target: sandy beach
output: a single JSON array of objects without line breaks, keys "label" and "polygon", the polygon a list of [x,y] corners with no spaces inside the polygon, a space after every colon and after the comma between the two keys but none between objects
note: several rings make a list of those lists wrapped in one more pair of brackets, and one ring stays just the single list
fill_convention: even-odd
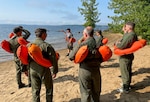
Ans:
[{"label": "sandy beach", "polygon": [[[101,96],[100,98],[101,102],[150,102],[150,56],[149,52],[150,50],[150,46],[146,44],[146,46],[139,50],[135,52],[135,58],[133,62],[132,71],[133,73],[132,82],[131,84],[133,88],[129,94],[122,94],[117,92],[116,89],[121,87],[120,86],[121,82],[120,75],[118,56],[113,54],[113,55],[109,61],[105,62],[102,63],[101,66],[100,70],[102,75],[102,89]],[[72,62],[65,56],[67,51],[66,49],[62,50],[59,50],[60,58],[58,63],[59,65],[59,72],[54,80],[54,96],[53,101],[56,102],[80,102],[80,95],[78,79],[78,69],[79,69],[78,65],[73,62]],[[32,97],[31,88],[27,87],[19,89],[18,88],[16,81],[15,66],[13,61],[6,61],[8,62],[4,62],[0,63],[0,71],[1,69],[0,78],[0,102],[30,102],[32,101]],[[103,36],[108,38],[109,41],[107,45],[113,50],[113,45],[115,41],[121,38],[120,34],[113,35],[115,34],[108,34]],[[41,91],[41,102],[45,102],[45,88],[43,84]],[[24,73],[22,74],[23,78],[23,82],[28,85],[27,77]]]}]

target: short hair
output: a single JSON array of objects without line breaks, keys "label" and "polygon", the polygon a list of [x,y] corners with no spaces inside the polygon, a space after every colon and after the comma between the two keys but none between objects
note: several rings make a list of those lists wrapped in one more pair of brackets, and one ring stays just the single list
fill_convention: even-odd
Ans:
[{"label": "short hair", "polygon": [[23,29],[23,26],[17,26],[22,29]]},{"label": "short hair", "polygon": [[69,28],[65,29],[68,30],[70,33],[71,29]]},{"label": "short hair", "polygon": [[132,29],[136,28],[135,27],[135,23],[133,22],[127,22],[126,25],[129,25],[131,28]]},{"label": "short hair", "polygon": [[94,30],[91,26],[90,30],[89,27],[87,27],[83,30],[90,36],[93,36],[94,34]]},{"label": "short hair", "polygon": [[18,33],[18,32],[22,31],[22,28],[19,27],[15,27],[13,30],[14,33]]},{"label": "short hair", "polygon": [[46,33],[48,31],[46,29],[42,28],[38,28],[35,30],[35,34],[37,37],[41,37],[43,33]]}]

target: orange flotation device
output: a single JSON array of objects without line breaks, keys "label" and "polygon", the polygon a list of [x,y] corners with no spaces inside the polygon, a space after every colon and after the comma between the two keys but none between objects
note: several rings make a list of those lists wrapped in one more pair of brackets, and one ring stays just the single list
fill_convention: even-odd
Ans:
[{"label": "orange flotation device", "polygon": [[87,45],[80,47],[75,56],[74,62],[76,63],[80,63],[81,62],[85,59],[88,54],[88,49]]},{"label": "orange flotation device", "polygon": [[77,41],[76,40],[73,36],[72,38],[70,38],[69,42],[73,43]]},{"label": "orange flotation device", "polygon": [[[1,43],[1,47],[6,51],[10,53],[14,53],[10,50],[10,45],[9,41],[5,40],[4,39]],[[25,38],[19,37],[17,40],[20,45],[27,45],[29,42],[24,39]],[[14,35],[14,33],[10,33],[9,36],[11,39]]]},{"label": "orange flotation device", "polygon": [[[88,48],[86,44],[85,46],[82,46],[78,51],[75,56],[74,62],[77,63],[79,63],[83,61],[87,56],[89,51],[88,52]],[[111,58],[112,54],[112,51],[108,46],[104,45],[102,46],[100,46],[98,50],[99,52],[102,56],[103,62],[106,61],[107,61]]]},{"label": "orange flotation device", "polygon": [[18,38],[18,43],[21,45],[27,45],[29,42],[23,38],[21,37]]},{"label": "orange flotation device", "polygon": [[12,32],[9,34],[9,38],[12,38],[15,34]]},{"label": "orange flotation device", "polygon": [[142,43],[143,47],[147,44],[147,41],[144,39],[142,39],[138,40]]},{"label": "orange flotation device", "polygon": [[66,35],[65,39],[68,43],[69,39]]},{"label": "orange flotation device", "polygon": [[103,61],[107,61],[111,58],[112,54],[112,52],[110,48],[108,46],[104,45],[102,46],[100,46],[98,50],[102,56]]},{"label": "orange flotation device", "polygon": [[43,57],[42,52],[40,48],[41,47],[39,47],[35,44],[31,44],[28,48],[28,52],[31,58],[40,65],[45,67],[48,68],[52,66],[52,63],[48,60]]},{"label": "orange flotation device", "polygon": [[20,45],[17,50],[17,56],[21,61],[24,65],[28,65],[28,48],[24,45]]},{"label": "orange flotation device", "polygon": [[1,43],[1,47],[6,51],[10,53],[14,53],[10,50],[10,44],[7,40],[3,40]]},{"label": "orange flotation device", "polygon": [[56,54],[56,60],[59,60],[60,56],[61,55],[57,52],[55,52]]},{"label": "orange flotation device", "polygon": [[119,56],[133,53],[146,45],[146,40],[145,39],[141,39],[139,40],[134,42],[130,48],[122,49],[120,49],[115,46],[114,47],[114,54],[119,55]]},{"label": "orange flotation device", "polygon": [[[29,54],[28,54],[28,49],[27,46],[24,45],[20,45],[17,50],[17,56],[21,61],[24,65],[28,65],[29,63],[28,63],[28,56]],[[42,57],[41,56],[43,56],[43,55],[41,55],[41,52],[39,48],[36,48],[38,50],[37,53],[40,53],[40,56],[38,56],[39,59],[37,63],[46,67],[48,66],[51,66],[51,64],[49,60],[45,59]],[[56,59],[59,60],[60,56],[58,52],[56,52]],[[38,63],[39,61],[41,61],[42,59],[44,59],[44,61],[43,62]],[[44,64],[40,64],[40,63],[44,63]],[[36,57],[37,55],[35,57],[33,56],[34,58],[36,57],[37,58],[37,57]],[[47,63],[48,65],[45,65]],[[42,58],[41,60],[40,58]],[[35,56],[35,53],[34,53]],[[33,46],[32,46],[33,47]],[[37,46],[38,47],[38,46]],[[31,49],[31,48],[30,48]],[[30,50],[31,51],[31,50]],[[32,52],[33,53],[33,52]],[[35,59],[36,60],[36,59]],[[46,60],[46,61],[45,60]],[[45,62],[44,62],[45,61]],[[47,62],[48,62],[48,63]]]},{"label": "orange flotation device", "polygon": [[102,42],[104,45],[107,44],[108,40],[108,38],[104,38],[103,37]]}]

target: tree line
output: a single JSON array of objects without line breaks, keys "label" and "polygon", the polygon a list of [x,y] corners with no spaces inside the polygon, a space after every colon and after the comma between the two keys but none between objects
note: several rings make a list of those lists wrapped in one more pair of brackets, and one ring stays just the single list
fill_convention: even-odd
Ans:
[{"label": "tree line", "polygon": [[[126,22],[131,21],[135,23],[136,24],[135,31],[138,35],[145,39],[149,42],[150,42],[150,0],[110,0],[108,6],[109,4],[108,9],[113,10],[115,15],[113,16],[108,16],[112,21],[112,22],[108,24],[109,30],[109,31],[114,32],[121,32],[122,27],[125,23]],[[85,23],[82,25],[87,26],[89,25],[95,27],[95,24],[100,21],[99,17],[101,13],[98,12],[97,7],[99,3],[96,3],[96,0],[81,0],[82,4],[82,7],[77,8],[84,17]]]}]

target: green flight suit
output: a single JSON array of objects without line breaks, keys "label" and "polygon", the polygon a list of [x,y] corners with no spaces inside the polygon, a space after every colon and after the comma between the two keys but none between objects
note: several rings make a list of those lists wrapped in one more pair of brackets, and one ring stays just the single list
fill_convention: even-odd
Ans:
[{"label": "green flight suit", "polygon": [[70,60],[73,60],[75,56],[75,55],[81,46],[87,45],[89,50],[89,52],[87,56],[83,62],[79,63],[79,80],[81,96],[81,102],[91,102],[92,99],[95,102],[99,102],[100,98],[101,86],[101,76],[99,68],[100,68],[100,64],[102,59],[99,53],[97,52],[96,47],[96,42],[94,38],[92,37],[91,37],[87,39],[80,44],[76,46],[70,54],[69,56]]},{"label": "green flight suit", "polygon": [[96,48],[98,48],[104,44],[102,42],[103,38],[102,36],[98,36],[96,40]]},{"label": "green flight suit", "polygon": [[[133,54],[124,55],[120,56],[119,59],[120,68],[122,81],[123,83],[123,89],[128,90],[129,90],[130,85],[131,81],[132,73],[132,62],[134,58],[134,54],[132,53]],[[133,32],[128,33],[124,34],[122,39],[121,42],[116,45],[118,48],[123,49],[130,48],[134,42],[138,40],[137,35]]]},{"label": "green flight suit", "polygon": [[[16,53],[17,49],[20,45],[18,42],[18,38],[20,38],[16,35],[14,36],[9,40],[10,46],[10,48],[14,55],[14,59],[16,70],[16,77],[18,85],[18,86],[21,85],[22,85],[21,76],[22,71],[22,67],[23,67],[21,62],[18,58]],[[22,38],[26,39],[30,36],[30,32],[28,30],[22,29],[22,30],[25,34],[20,37],[24,37]]]},{"label": "green flight suit", "polygon": [[[38,64],[32,59],[30,57],[29,61],[30,59],[29,67],[30,67],[31,83],[33,99],[33,102],[40,102],[40,92],[42,84],[43,83],[45,84],[46,92],[46,102],[52,102],[53,96],[53,84],[51,72],[50,68],[45,68],[45,67]],[[38,45],[41,48],[42,52],[42,53],[44,57],[45,58],[51,61],[53,66],[52,71],[53,74],[56,74],[58,71],[58,61],[56,60],[56,56],[54,48],[49,44],[45,42],[40,38],[37,37],[33,43]]]}]

